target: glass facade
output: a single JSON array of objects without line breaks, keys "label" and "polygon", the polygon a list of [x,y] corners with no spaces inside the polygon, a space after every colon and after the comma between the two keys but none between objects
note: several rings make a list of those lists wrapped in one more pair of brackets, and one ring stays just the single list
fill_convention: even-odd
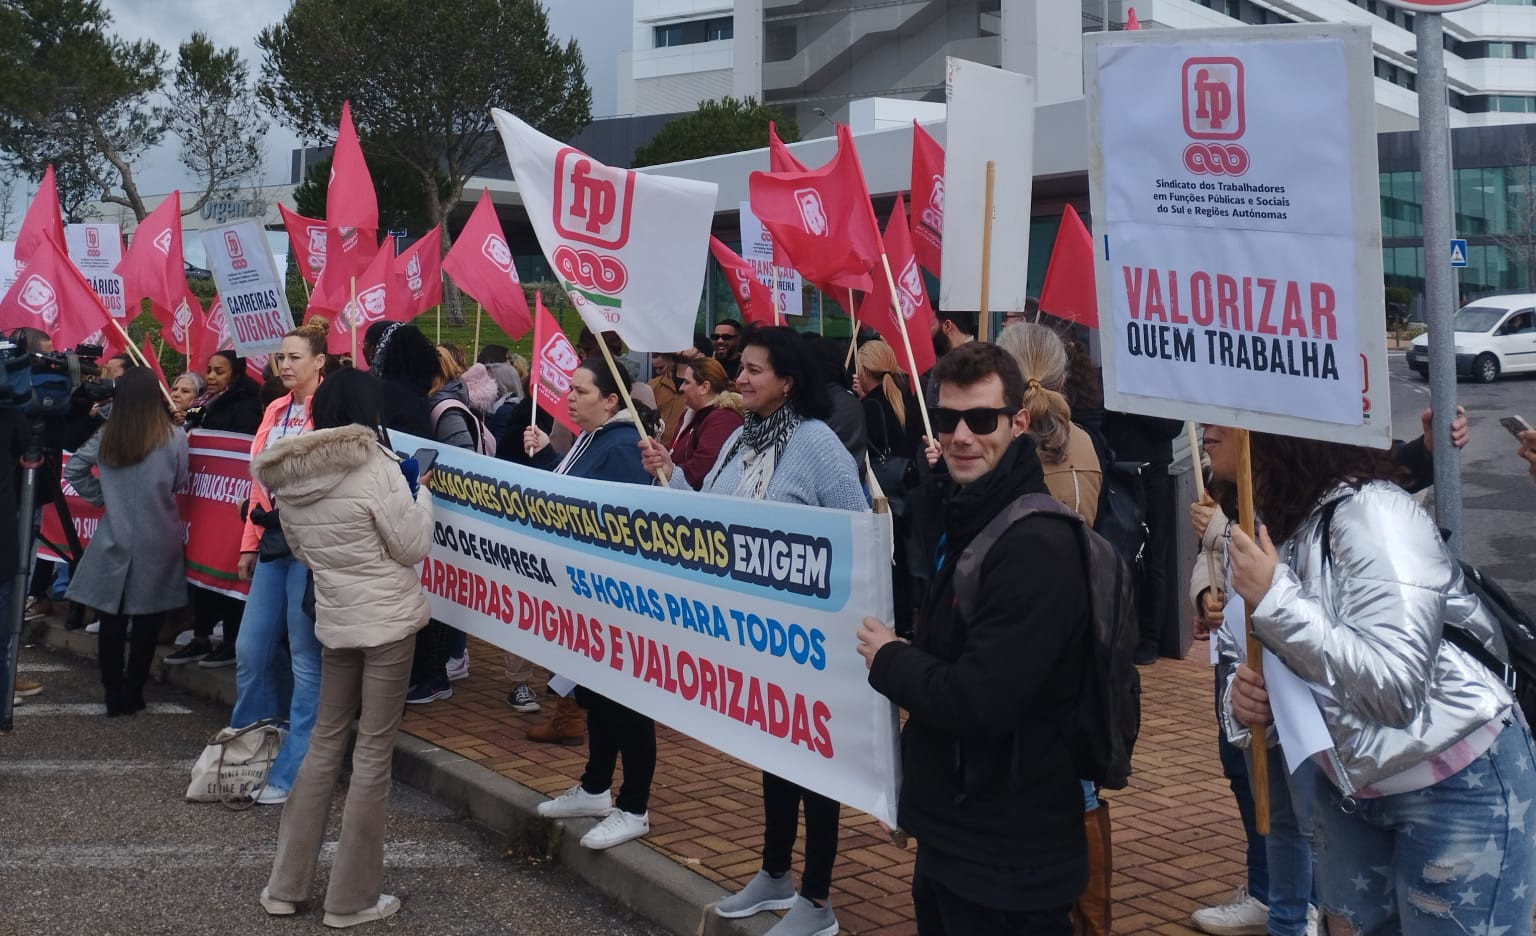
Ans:
[{"label": "glass facade", "polygon": [[[1467,266],[1458,270],[1462,300],[1488,294],[1528,291],[1536,278],[1536,166],[1527,164],[1496,167],[1454,169],[1453,193],[1457,236],[1468,239]],[[1417,294],[1423,292],[1424,265],[1419,171],[1392,171],[1379,174],[1385,285],[1407,287]]]}]

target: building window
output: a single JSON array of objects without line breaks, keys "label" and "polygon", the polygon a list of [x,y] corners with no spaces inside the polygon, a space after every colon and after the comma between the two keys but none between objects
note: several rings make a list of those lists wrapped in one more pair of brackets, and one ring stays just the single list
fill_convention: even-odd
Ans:
[{"label": "building window", "polygon": [[733,38],[733,17],[721,17],[660,25],[653,27],[654,47],[665,48]]}]

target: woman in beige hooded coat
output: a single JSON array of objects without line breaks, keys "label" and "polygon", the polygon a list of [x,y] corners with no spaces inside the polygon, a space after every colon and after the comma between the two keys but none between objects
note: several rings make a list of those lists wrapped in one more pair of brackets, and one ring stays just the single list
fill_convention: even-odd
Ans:
[{"label": "woman in beige hooded coat", "polygon": [[400,909],[398,897],[381,893],[384,813],[391,777],[392,751],[409,685],[415,633],[428,622],[428,606],[414,568],[430,550],[433,531],[431,498],[424,483],[414,495],[396,456],[379,441],[380,382],[364,373],[349,369],[338,372],[316,391],[311,410],[316,430],[276,442],[252,461],[253,476],[272,494],[292,553],[314,573],[315,633],[323,649],[319,706],[310,744],[284,809],[272,875],[260,898],[269,915],[290,915],[308,897],[352,718],[361,711],[340,841],[325,900],[325,925],[338,928],[386,918]]}]

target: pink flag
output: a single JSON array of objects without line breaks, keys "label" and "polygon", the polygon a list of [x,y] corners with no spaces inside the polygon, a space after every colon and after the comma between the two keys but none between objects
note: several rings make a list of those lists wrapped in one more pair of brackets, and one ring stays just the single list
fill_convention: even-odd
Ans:
[{"label": "pink flag", "polygon": [[26,270],[19,273],[16,281],[0,302],[0,328],[7,331],[20,327],[37,328],[50,335],[57,350],[64,350],[113,327],[109,315],[98,297],[61,247],[45,239],[31,255]]},{"label": "pink flag", "polygon": [[14,255],[18,270],[24,270],[34,254],[46,243],[50,243],[67,256],[67,250],[53,167],[50,165],[46,170],[35,196],[28,208],[16,237]]},{"label": "pink flag", "polygon": [[[933,346],[929,337],[934,316],[920,269],[916,259],[902,198],[898,195],[884,233],[884,243],[896,286],[896,302],[906,323],[906,339],[910,344],[917,372],[910,375],[916,387],[921,375],[931,369],[935,361]],[[908,360],[901,326],[895,318],[889,284],[882,274],[875,277],[875,287],[860,305],[857,318],[859,322],[875,329],[894,351],[902,368],[910,373],[912,365]]]},{"label": "pink flag", "polygon": [[914,119],[913,128],[913,148],[910,189],[912,210],[911,226],[914,250],[920,266],[937,277],[941,275],[941,248],[944,206],[944,186],[945,156],[943,148]]},{"label": "pink flag", "polygon": [[291,211],[279,202],[279,210],[292,246],[300,275],[313,286],[325,264],[326,254],[326,237],[324,221],[306,217]]},{"label": "pink flag", "polygon": [[141,343],[140,351],[145,361],[147,361],[162,385],[168,390],[169,384],[159,358],[147,334],[146,334]]},{"label": "pink flag", "polygon": [[413,245],[393,260],[391,290],[393,303],[398,307],[399,321],[407,321],[442,302],[442,285],[441,226],[433,228]]},{"label": "pink flag", "polygon": [[379,252],[377,198],[352,120],[349,103],[344,101],[327,190],[325,263],[311,295],[310,309],[326,312],[339,312],[348,302],[353,277],[360,279]]},{"label": "pink flag", "polygon": [[1096,293],[1094,254],[1092,238],[1074,208],[1068,203],[1062,217],[1040,295],[1040,309],[1045,313],[1095,329],[1099,327]]},{"label": "pink flag", "polygon": [[567,401],[571,388],[571,378],[580,363],[580,356],[556,321],[543,305],[541,294],[536,294],[536,315],[530,365],[530,380],[535,388],[537,405],[561,424],[577,435],[582,431],[569,414]]},{"label": "pink flag", "polygon": [[710,241],[711,254],[724,271],[744,322],[750,324],[775,325],[780,323],[772,291],[758,279],[753,266],[712,235]]},{"label": "pink flag", "polygon": [[164,340],[177,352],[187,353],[188,332],[192,322],[190,306],[183,299],[190,295],[185,273],[182,245],[181,217],[179,192],[173,192],[139,224],[127,249],[115,272],[123,278],[124,296],[130,319],[137,314],[140,301],[147,298],[156,319],[161,323]]},{"label": "pink flag", "polygon": [[487,188],[483,193],[475,208],[442,262],[442,269],[467,294],[476,300],[497,325],[512,339],[520,338],[533,324],[511,254]]},{"label": "pink flag", "polygon": [[[374,321],[389,320],[404,321],[396,315],[389,314],[393,304],[390,289],[393,258],[388,250],[380,250],[361,276],[357,277],[355,303],[350,297],[338,314],[332,317],[327,337],[327,352],[333,355],[349,355],[356,349],[355,366],[363,370],[368,370],[368,363],[361,352],[362,334]],[[355,328],[358,333],[355,338],[352,333]],[[347,287],[350,294],[351,286],[350,280]]]}]

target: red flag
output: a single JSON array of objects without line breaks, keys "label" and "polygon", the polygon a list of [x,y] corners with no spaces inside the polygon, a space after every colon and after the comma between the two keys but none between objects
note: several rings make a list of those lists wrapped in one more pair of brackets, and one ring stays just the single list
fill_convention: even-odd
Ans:
[{"label": "red flag", "polygon": [[96,294],[62,249],[45,238],[32,253],[27,266],[0,302],[0,328],[7,331],[20,327],[37,328],[50,335],[55,347],[60,350],[72,347],[104,330],[111,334],[112,326],[109,315]]},{"label": "red flag", "polygon": [[379,251],[377,238],[378,222],[377,198],[351,117],[349,103],[344,101],[336,143],[334,148],[326,202],[326,241],[324,265],[311,296],[310,308],[334,313],[344,308],[349,300],[352,278],[361,279]]},{"label": "red flag", "polygon": [[442,302],[442,288],[441,225],[432,229],[411,247],[394,259],[391,288],[392,296],[398,307],[399,321],[407,321]]},{"label": "red flag", "polygon": [[1125,30],[1140,30],[1140,24],[1136,14],[1134,8],[1129,8],[1127,18],[1124,27]]},{"label": "red flag", "polygon": [[809,171],[807,167],[790,152],[787,146],[777,135],[775,123],[770,121],[768,132],[769,142],[770,172],[776,173]]},{"label": "red flag", "polygon": [[914,119],[913,126],[913,150],[911,176],[912,229],[914,249],[920,266],[937,277],[941,275],[941,244],[943,223],[945,154],[943,148]]},{"label": "red flag", "polygon": [[[393,260],[390,251],[380,249],[361,276],[356,277],[355,304],[351,298],[352,283],[348,282],[349,299],[338,313],[330,319],[330,327],[327,334],[327,352],[333,355],[350,355],[357,349],[354,366],[367,371],[368,363],[361,352],[362,334],[372,322],[383,320],[405,321],[391,311],[398,305],[390,289]],[[355,327],[358,331],[355,342],[352,331]]]},{"label": "red flag", "polygon": [[[906,323],[906,334],[918,372],[910,375],[916,387],[921,375],[933,368],[935,357],[930,337],[934,315],[919,265],[916,259],[903,201],[899,193],[884,233],[884,243],[895,281],[898,303]],[[910,370],[901,328],[894,315],[889,285],[882,274],[875,278],[874,288],[860,305],[857,318],[860,323],[874,328],[894,351],[903,369]]]},{"label": "red flag", "polygon": [[815,284],[869,291],[873,285],[869,270],[879,265],[882,241],[849,129],[839,125],[837,153],[828,164],[816,170],[799,173],[752,173],[748,181],[752,209],[774,237],[776,250],[781,248],[803,275]]},{"label": "red flag", "polygon": [[288,210],[286,206],[279,204],[280,213],[292,246],[300,275],[313,286],[325,264],[326,253],[325,221],[309,218]]},{"label": "red flag", "polygon": [[189,305],[182,300],[190,295],[185,273],[183,251],[179,192],[173,192],[138,225],[125,254],[114,271],[123,278],[125,305],[132,317],[137,314],[140,300],[148,298],[154,317],[161,323],[164,341],[178,352],[187,353],[188,333],[193,321],[190,311],[196,300]]},{"label": "red flag", "polygon": [[148,335],[146,334],[141,343],[140,351],[143,358],[149,365],[163,386],[168,390],[169,384],[157,353],[153,347]]},{"label": "red flag", "polygon": [[731,291],[741,312],[743,321],[749,324],[776,325],[780,323],[773,294],[757,277],[754,267],[717,238],[710,236],[710,252],[722,268],[731,286]]},{"label": "red flag", "polygon": [[59,251],[67,256],[67,250],[53,167],[49,165],[46,170],[37,192],[28,209],[17,234],[14,250],[14,255],[18,271],[25,269],[32,256],[46,243],[52,243]]},{"label": "red flag", "polygon": [[441,268],[466,293],[476,300],[497,325],[512,339],[520,338],[533,324],[512,257],[487,188],[442,262]]},{"label": "red flag", "polygon": [[1073,207],[1068,203],[1063,214],[1041,291],[1040,308],[1045,313],[1095,329],[1099,328],[1096,295],[1094,252],[1091,236]]},{"label": "red flag", "polygon": [[567,400],[571,387],[571,377],[580,363],[579,355],[555,320],[543,305],[541,294],[536,293],[536,316],[530,366],[530,380],[534,387],[537,406],[574,433],[579,435],[582,430],[569,415]]}]

